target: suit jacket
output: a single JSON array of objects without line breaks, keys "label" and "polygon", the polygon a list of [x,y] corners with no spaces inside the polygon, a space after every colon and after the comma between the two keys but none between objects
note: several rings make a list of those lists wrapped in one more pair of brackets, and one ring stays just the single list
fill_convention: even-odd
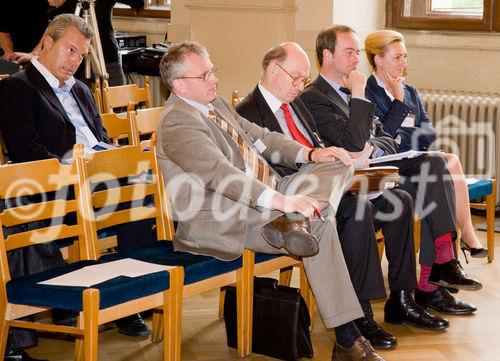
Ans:
[{"label": "suit jacket", "polygon": [[[242,100],[236,107],[236,111],[243,117],[254,123],[271,131],[282,133],[282,130],[275,116],[272,112],[258,87],[254,87],[256,88]],[[297,97],[293,102],[289,103],[313,142],[314,147],[324,147],[323,141],[319,136],[319,132],[310,113],[303,102]],[[282,176],[290,175],[296,172],[296,169],[292,169],[278,164],[271,163],[272,167]]]},{"label": "suit jacket", "polygon": [[[158,147],[157,152],[162,171],[167,182],[171,201],[179,219],[175,243],[175,249],[196,253],[212,255],[222,259],[232,259],[241,255],[248,238],[258,236],[260,229],[251,229],[253,225],[265,219],[262,213],[264,210],[257,206],[257,198],[269,187],[245,173],[245,164],[238,146],[226,133],[201,112],[172,93],[166,103],[166,110],[157,130]],[[269,131],[254,124],[241,117],[223,99],[216,99],[213,104],[217,113],[234,127],[249,144],[260,143],[258,147],[262,150],[261,156],[276,163],[297,169],[295,162],[296,156],[303,146],[281,134]]]},{"label": "suit jacket", "polygon": [[324,141],[326,146],[335,146],[344,148],[349,151],[362,151],[366,141],[382,149],[387,154],[393,154],[397,152],[397,145],[392,137],[390,136],[381,129],[380,125],[374,124],[375,105],[367,101],[355,98],[351,99],[348,106],[334,89],[324,80],[322,76],[318,76],[301,94],[300,97],[312,114],[321,136]]},{"label": "suit jacket", "polygon": [[[416,89],[406,84],[404,86],[404,98],[402,103],[396,99],[392,101],[386,93],[384,89],[378,85],[375,77],[372,75],[368,78],[365,92],[367,99],[371,100],[377,106],[375,114],[383,125],[384,131],[395,137],[399,134],[401,138],[401,142],[398,149],[403,152],[411,149],[424,150],[428,150],[429,146],[435,141],[436,134],[431,121],[428,116],[423,105]],[[400,126],[410,112],[415,116],[415,127],[402,127]]]},{"label": "suit jacket", "polygon": [[[0,82],[0,132],[5,142],[10,159],[14,162],[21,162],[52,158],[61,158],[71,150],[76,141],[75,129],[55,93],[45,79],[33,65],[29,65],[24,72],[18,73]],[[109,142],[92,95],[87,86],[77,80],[71,90],[86,122],[90,129],[99,141]]]}]

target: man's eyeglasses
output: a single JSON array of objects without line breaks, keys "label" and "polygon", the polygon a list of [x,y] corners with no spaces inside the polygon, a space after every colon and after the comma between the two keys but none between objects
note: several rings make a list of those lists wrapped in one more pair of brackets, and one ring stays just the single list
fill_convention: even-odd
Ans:
[{"label": "man's eyeglasses", "polygon": [[215,75],[217,71],[217,67],[215,66],[210,70],[199,76],[184,76],[176,78],[178,79],[200,79],[206,82],[210,79],[211,75]]},{"label": "man's eyeglasses", "polygon": [[276,63],[292,80],[292,85],[296,87],[302,84],[305,88],[310,81],[310,78],[308,77],[305,78],[301,77],[295,77],[289,73],[286,69],[277,62]]}]

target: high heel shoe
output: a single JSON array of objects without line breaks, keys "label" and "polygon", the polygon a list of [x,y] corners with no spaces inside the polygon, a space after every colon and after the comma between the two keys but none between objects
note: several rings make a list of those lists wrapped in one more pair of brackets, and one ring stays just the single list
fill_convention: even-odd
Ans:
[{"label": "high heel shoe", "polygon": [[483,258],[487,256],[488,255],[488,251],[486,248],[482,247],[479,248],[471,247],[465,243],[463,239],[460,239],[460,247],[464,255],[467,264],[469,261],[467,255],[465,251],[469,252],[471,257],[476,258]]}]

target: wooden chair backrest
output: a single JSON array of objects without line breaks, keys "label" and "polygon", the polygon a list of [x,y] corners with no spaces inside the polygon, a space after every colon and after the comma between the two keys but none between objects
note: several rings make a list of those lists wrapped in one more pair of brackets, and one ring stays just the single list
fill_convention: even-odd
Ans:
[{"label": "wooden chair backrest", "polygon": [[[79,252],[81,259],[95,259],[96,255],[93,235],[93,226],[88,217],[89,213],[88,202],[81,201],[86,197],[82,192],[76,164],[61,164],[56,158],[37,161],[4,165],[0,167],[0,197],[2,201],[2,207],[0,215],[0,263],[3,283],[7,282],[10,278],[6,252],[36,244],[47,243],[68,238],[74,238],[78,240]],[[77,214],[69,226],[61,221],[71,213]]]},{"label": "wooden chair backrest", "polygon": [[131,114],[135,128],[135,144],[141,144],[141,148],[145,148],[150,146],[150,139],[144,139],[147,138],[151,138],[152,135],[156,133],[156,130],[161,119],[161,116],[166,107],[155,107],[153,108],[143,109],[139,109],[134,113]]},{"label": "wooden chair backrest", "polygon": [[92,86],[92,93],[98,109],[99,113],[103,113],[102,95],[101,84],[99,79],[95,79],[95,80]]},{"label": "wooden chair backrest", "polygon": [[[102,90],[103,106],[102,112],[108,113],[109,112],[114,112],[114,109],[119,108],[130,107],[130,103],[132,102],[134,108],[143,104],[145,108],[151,107],[152,102],[148,77],[145,77],[143,88],[139,88],[136,84],[109,87],[107,80],[103,82]],[[129,108],[126,110],[134,110]]]},{"label": "wooden chair backrest", "polygon": [[238,105],[241,100],[240,96],[239,98],[239,94],[238,90],[233,90],[232,94],[231,101],[233,108],[234,108]]},{"label": "wooden chair backrest", "polygon": [[107,132],[108,137],[113,145],[120,145],[120,141],[123,139],[126,139],[128,145],[137,145],[136,140],[136,133],[135,124],[132,118],[134,111],[130,111],[125,113],[109,113],[101,114],[101,118],[103,125]]},{"label": "wooden chair backrest", "polygon": [[[148,152],[142,152],[138,146],[125,146],[117,149],[101,151],[89,154],[84,157],[77,157],[84,162],[84,182],[91,195],[91,203],[96,211],[93,217],[98,231],[105,228],[131,222],[147,219],[155,219],[158,239],[173,239],[174,231],[172,217],[168,199],[165,191],[163,181],[154,149]],[[117,209],[116,205],[131,202],[130,208],[125,209]],[[143,204],[145,197],[153,197],[153,205],[147,205]]]}]

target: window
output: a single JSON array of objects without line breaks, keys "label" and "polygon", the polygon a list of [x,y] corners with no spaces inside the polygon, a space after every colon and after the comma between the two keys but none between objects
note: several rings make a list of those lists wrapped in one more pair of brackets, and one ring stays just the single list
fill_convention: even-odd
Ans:
[{"label": "window", "polygon": [[426,29],[459,30],[468,30],[491,31],[500,30],[500,21],[496,22],[496,18],[500,18],[500,1],[490,0],[387,0],[387,23],[388,27],[403,28]]},{"label": "window", "polygon": [[144,0],[145,4],[143,9],[138,10],[132,9],[128,6],[118,2],[114,8],[113,15],[126,16],[136,16],[149,17],[170,18],[170,12],[171,0]]}]

